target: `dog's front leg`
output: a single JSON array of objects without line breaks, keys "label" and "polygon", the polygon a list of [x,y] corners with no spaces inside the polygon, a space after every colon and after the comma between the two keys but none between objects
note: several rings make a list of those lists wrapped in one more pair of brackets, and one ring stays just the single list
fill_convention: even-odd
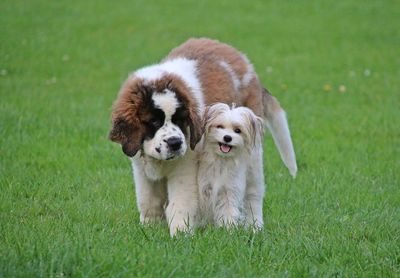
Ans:
[{"label": "dog's front leg", "polygon": [[196,168],[189,163],[179,169],[179,173],[173,173],[168,179],[168,193],[169,203],[166,209],[166,216],[170,229],[170,235],[173,236],[179,231],[191,233],[197,224],[198,204],[198,191],[196,177]]},{"label": "dog's front leg", "polygon": [[263,205],[264,185],[260,186],[257,184],[252,184],[247,187],[246,191],[245,202],[245,223],[248,227],[253,228],[254,231],[263,229],[263,216],[262,209]]},{"label": "dog's front leg", "polygon": [[215,202],[214,217],[214,221],[217,226],[222,227],[220,226],[232,227],[236,226],[240,223],[241,217],[241,209],[243,197],[244,192],[242,184],[238,185],[234,183],[239,181],[231,181],[227,181],[226,180],[227,184],[222,186],[217,193]]},{"label": "dog's front leg", "polygon": [[144,171],[142,165],[140,161],[136,161],[132,162],[134,174],[135,188],[137,201],[137,205],[140,213],[140,223],[145,224],[157,222],[164,218],[164,207],[167,201],[167,193],[166,188],[165,181],[162,180],[158,181],[153,181],[149,180]]}]

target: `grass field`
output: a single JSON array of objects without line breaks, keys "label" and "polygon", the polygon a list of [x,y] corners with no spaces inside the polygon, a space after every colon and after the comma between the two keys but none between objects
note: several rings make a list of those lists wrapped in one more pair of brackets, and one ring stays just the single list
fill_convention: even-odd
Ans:
[{"label": "grass field", "polygon": [[[400,277],[400,272],[400,32],[400,3],[396,1],[169,1],[17,1],[3,0],[0,4],[0,277],[130,277],[134,276],[157,277]],[[292,180],[280,160],[270,137],[265,139],[265,168],[267,191],[264,206],[265,229],[256,236],[241,230],[230,232],[208,228],[196,232],[195,236],[170,239],[166,225],[140,227],[129,162],[118,146],[108,141],[111,107],[120,85],[131,70],[159,61],[171,48],[193,36],[207,36],[229,43],[248,54],[265,86],[278,97],[288,113],[299,164],[298,178]]]}]

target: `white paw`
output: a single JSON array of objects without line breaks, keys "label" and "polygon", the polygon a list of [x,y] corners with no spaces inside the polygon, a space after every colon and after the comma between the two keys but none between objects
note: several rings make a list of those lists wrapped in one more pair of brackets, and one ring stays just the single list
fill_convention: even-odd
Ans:
[{"label": "white paw", "polygon": [[250,218],[252,219],[247,219],[246,223],[246,227],[250,228],[254,231],[252,232],[258,232],[262,230],[263,228],[263,222],[262,218],[256,219]]},{"label": "white paw", "polygon": [[186,221],[182,220],[180,221],[172,221],[170,225],[170,236],[173,237],[179,232],[188,233],[193,233],[193,227],[194,226],[190,225],[189,221]]},{"label": "white paw", "polygon": [[222,216],[224,217],[219,217],[216,221],[216,225],[219,227],[233,228],[238,226],[239,224],[239,217],[238,217]]},{"label": "white paw", "polygon": [[147,211],[146,215],[141,213],[140,218],[140,223],[144,225],[147,224],[151,224],[161,222],[165,217],[164,218],[164,213],[159,211],[152,211],[154,212]]}]

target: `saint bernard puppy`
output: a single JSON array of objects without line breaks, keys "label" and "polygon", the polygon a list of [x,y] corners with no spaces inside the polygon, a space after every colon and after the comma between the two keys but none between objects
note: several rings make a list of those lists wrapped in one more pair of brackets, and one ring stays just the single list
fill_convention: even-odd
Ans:
[{"label": "saint bernard puppy", "polygon": [[190,39],[170,52],[168,56],[159,63],[142,68],[132,73],[122,86],[113,107],[112,118],[112,129],[109,135],[111,140],[120,144],[124,153],[132,159],[135,188],[141,223],[152,223],[165,217],[169,225],[171,237],[179,231],[191,232],[198,222],[198,194],[197,173],[198,165],[197,156],[194,150],[203,135],[202,120],[205,106],[216,102],[233,103],[250,108],[256,115],[265,119],[284,162],[293,176],[297,170],[294,151],[285,115],[277,100],[264,89],[247,57],[230,46],[214,40],[203,38],[199,39]]}]

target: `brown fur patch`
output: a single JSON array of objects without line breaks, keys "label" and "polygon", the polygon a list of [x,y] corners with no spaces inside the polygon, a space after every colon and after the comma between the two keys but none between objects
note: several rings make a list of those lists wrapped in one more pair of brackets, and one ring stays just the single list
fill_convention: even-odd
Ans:
[{"label": "brown fur patch", "polygon": [[219,41],[203,38],[198,39],[190,39],[170,52],[170,54],[163,60],[165,61],[180,57],[197,60],[199,65],[198,73],[202,87],[204,96],[205,104],[208,105],[218,102],[222,102],[228,104],[236,103],[237,106],[246,106],[253,110],[256,115],[261,117],[263,116],[262,87],[255,72],[252,73],[249,84],[243,84],[236,90],[230,75],[220,64],[221,61],[226,62],[231,68],[241,82],[251,66],[248,62],[244,55],[232,47]]},{"label": "brown fur patch", "polygon": [[123,85],[119,93],[118,97],[113,106],[112,121],[112,130],[110,131],[109,138],[113,141],[121,144],[125,154],[129,156],[134,156],[140,148],[146,134],[146,127],[144,123],[150,121],[152,116],[148,108],[151,98],[151,92],[148,87],[144,85],[139,79],[133,79],[129,78]]}]

